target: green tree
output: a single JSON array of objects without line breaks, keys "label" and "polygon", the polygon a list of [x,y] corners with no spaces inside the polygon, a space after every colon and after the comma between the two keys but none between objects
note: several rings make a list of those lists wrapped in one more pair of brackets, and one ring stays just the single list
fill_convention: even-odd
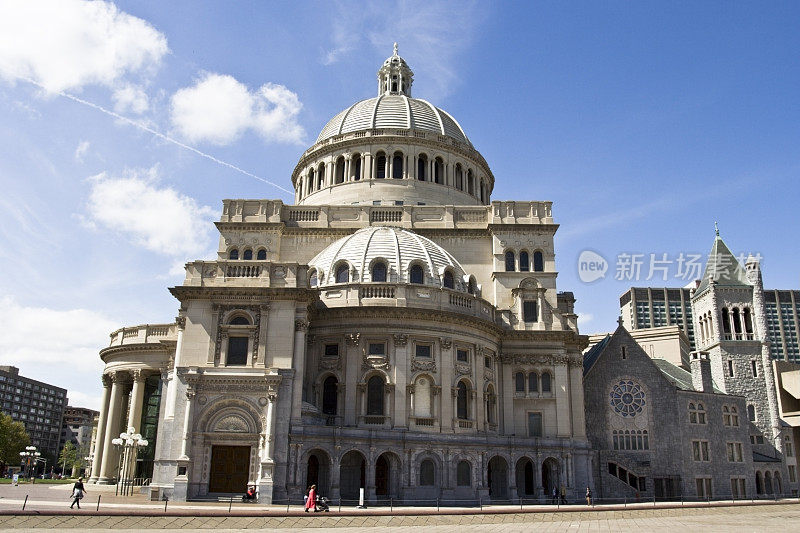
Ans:
[{"label": "green tree", "polygon": [[78,459],[76,446],[71,442],[67,441],[59,456],[58,464],[64,468],[64,475],[67,475],[67,472],[71,471]]},{"label": "green tree", "polygon": [[0,412],[0,463],[4,465],[9,465],[19,464],[20,460],[19,454],[24,448],[30,444],[30,438],[21,422],[14,421],[10,415]]}]

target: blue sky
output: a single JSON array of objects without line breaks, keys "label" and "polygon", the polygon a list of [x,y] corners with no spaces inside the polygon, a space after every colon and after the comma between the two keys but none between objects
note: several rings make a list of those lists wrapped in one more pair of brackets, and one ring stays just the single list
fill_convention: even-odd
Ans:
[{"label": "blue sky", "polygon": [[[209,257],[217,245],[213,225],[224,198],[279,198],[291,203],[289,178],[296,161],[331,116],[357,100],[375,95],[375,73],[395,42],[415,73],[414,95],[431,101],[454,115],[491,166],[497,180],[492,199],[552,200],[559,228],[556,245],[559,290],[574,291],[584,334],[612,329],[618,312],[618,297],[629,285],[685,285],[674,262],[680,254],[708,254],[716,221],[732,251],[761,253],[766,287],[797,288],[800,258],[796,241],[800,131],[800,31],[800,4],[743,2],[375,2],[10,2],[0,8],[0,253],[4,267],[0,282],[0,364],[15,364],[26,375],[68,387],[73,405],[99,406],[101,365],[97,353],[118,326],[172,321],[178,305],[165,288],[181,283],[184,260]],[[579,281],[577,256],[589,248],[609,261],[607,276],[590,284]],[[643,254],[640,280],[614,280],[618,255]],[[646,280],[651,253],[671,261],[667,280]]]}]

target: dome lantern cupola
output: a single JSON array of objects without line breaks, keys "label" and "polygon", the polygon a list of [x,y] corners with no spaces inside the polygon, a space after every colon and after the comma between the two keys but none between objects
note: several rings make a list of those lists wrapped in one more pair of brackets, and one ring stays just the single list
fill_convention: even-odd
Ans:
[{"label": "dome lantern cupola", "polygon": [[411,97],[411,86],[413,82],[413,73],[403,58],[398,55],[398,44],[395,42],[392,56],[387,59],[377,73],[378,79],[378,96],[385,95],[403,95]]}]

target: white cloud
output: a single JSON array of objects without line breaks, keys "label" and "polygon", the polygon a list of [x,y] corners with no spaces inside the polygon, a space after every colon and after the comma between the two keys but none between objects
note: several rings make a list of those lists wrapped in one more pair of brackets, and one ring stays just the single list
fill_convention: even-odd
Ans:
[{"label": "white cloud", "polygon": [[149,106],[148,96],[141,87],[133,85],[128,85],[118,89],[113,93],[112,98],[115,104],[115,111],[119,113],[125,113],[129,111],[138,114],[145,112]]},{"label": "white cloud", "polygon": [[[0,75],[13,80],[17,77],[31,78],[51,93],[69,90],[79,90],[86,85],[101,85],[116,91],[131,86],[130,77],[145,77],[156,69],[168,49],[166,38],[148,22],[121,11],[112,3],[101,1],[67,0],[6,0],[0,4]],[[135,102],[141,109],[141,98]]]},{"label": "white cloud", "polygon": [[255,91],[250,91],[248,87],[231,76],[212,73],[206,73],[195,85],[178,90],[171,98],[171,118],[173,126],[182,137],[192,142],[208,142],[219,145],[229,144],[237,139],[248,129],[252,129],[268,141],[302,143],[306,132],[297,122],[297,116],[302,106],[296,94],[282,85],[267,83]]},{"label": "white cloud", "polygon": [[3,333],[0,337],[0,351],[3,355],[1,363],[18,367],[23,375],[69,389],[70,404],[96,408],[99,404],[99,378],[103,368],[103,363],[98,354],[99,350],[108,345],[110,333],[120,325],[100,313],[84,309],[59,310],[40,307],[29,307],[19,304],[13,297],[3,296],[0,300],[0,321],[3,325]]},{"label": "white cloud", "polygon": [[127,171],[122,177],[113,177],[103,173],[90,178],[91,189],[88,201],[86,222],[97,227],[102,227],[125,234],[136,244],[152,251],[178,259],[193,258],[207,250],[211,222],[217,215],[212,208],[198,205],[194,199],[168,187],[159,187],[158,169],[154,167],[148,170]]},{"label": "white cloud", "polygon": [[75,151],[74,155],[75,159],[79,162],[83,162],[84,157],[88,151],[90,147],[90,142],[85,140],[79,143]]},{"label": "white cloud", "polygon": [[368,3],[355,10],[350,2],[337,2],[337,13],[332,36],[332,47],[323,52],[322,63],[329,65],[344,59],[350,53],[362,49],[362,41],[367,40],[379,54],[391,55],[393,41],[399,42],[399,54],[408,60],[413,71],[424,72],[425,83],[429,83],[423,97],[435,100],[450,94],[459,78],[459,56],[471,43],[478,25],[484,18],[483,10],[488,8],[488,4],[469,1],[455,3],[438,0],[396,0],[391,3]]}]

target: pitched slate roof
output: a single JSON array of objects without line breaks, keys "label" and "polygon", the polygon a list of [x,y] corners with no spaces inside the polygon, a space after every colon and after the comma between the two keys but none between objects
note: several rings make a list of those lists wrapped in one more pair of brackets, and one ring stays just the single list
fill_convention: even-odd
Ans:
[{"label": "pitched slate roof", "polygon": [[709,285],[712,278],[718,285],[731,286],[749,286],[746,276],[745,270],[718,234],[714,241],[701,282],[696,291],[696,294],[703,292]]},{"label": "pitched slate roof", "polygon": [[583,374],[585,376],[597,360],[610,340],[612,335],[607,335],[603,339],[586,352],[584,353],[583,360]]},{"label": "pitched slate roof", "polygon": [[[681,368],[674,365],[668,361],[663,359],[651,359],[665,377],[669,381],[680,390],[692,391],[696,391],[693,385],[691,373]],[[724,393],[714,385],[713,390],[716,393]]]}]

